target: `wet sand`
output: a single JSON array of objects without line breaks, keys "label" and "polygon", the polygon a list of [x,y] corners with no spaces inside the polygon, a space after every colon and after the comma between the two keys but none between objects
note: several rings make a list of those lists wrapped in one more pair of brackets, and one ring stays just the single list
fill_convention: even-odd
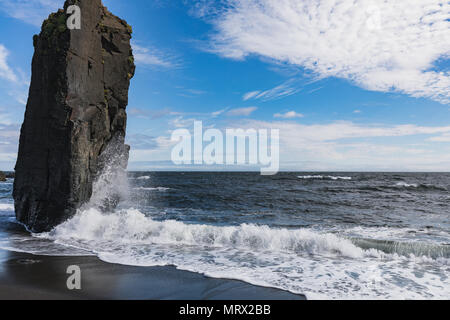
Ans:
[{"label": "wet sand", "polygon": [[[61,257],[41,256],[0,250],[0,299],[15,300],[65,300],[69,299],[94,300],[219,300],[305,300],[303,296],[276,289],[254,286],[240,281],[209,278],[199,274],[178,270],[174,267],[138,267],[109,264],[102,261],[95,257]],[[76,264],[81,270],[81,290],[68,291],[66,283],[69,276],[66,272],[68,267]]]}]

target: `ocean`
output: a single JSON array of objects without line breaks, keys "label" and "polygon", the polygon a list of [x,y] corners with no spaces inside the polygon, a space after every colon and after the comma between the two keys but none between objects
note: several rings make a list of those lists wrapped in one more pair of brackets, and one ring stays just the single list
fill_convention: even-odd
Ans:
[{"label": "ocean", "polygon": [[[210,277],[242,280],[252,284],[283,289],[295,293],[305,294],[308,299],[450,299],[450,173],[280,173],[275,176],[262,176],[257,173],[220,173],[140,172],[130,174],[119,183],[104,182],[96,185],[94,197],[98,203],[85,205],[75,217],[47,233],[30,235],[15,221],[12,195],[13,179],[0,184],[0,249],[44,255],[94,255],[109,263],[138,266],[158,266],[173,265],[180,269],[204,274]],[[98,200],[105,196],[104,190],[112,186],[121,191],[123,200],[115,211],[106,213],[99,209]]]}]

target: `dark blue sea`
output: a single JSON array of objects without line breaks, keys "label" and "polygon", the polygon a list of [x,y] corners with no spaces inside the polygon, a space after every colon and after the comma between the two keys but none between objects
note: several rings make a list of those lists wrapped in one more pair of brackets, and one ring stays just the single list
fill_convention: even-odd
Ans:
[{"label": "dark blue sea", "polygon": [[112,185],[123,193],[123,200],[115,212],[104,212],[91,203],[83,207],[75,217],[48,233],[30,235],[15,221],[11,195],[13,179],[0,184],[0,249],[48,255],[95,255],[109,263],[144,266],[174,265],[180,269],[201,273],[211,277],[237,279],[258,285],[273,287],[304,294],[311,299],[450,299],[450,173],[280,173],[275,176],[262,176],[257,173],[219,173],[141,172],[129,174],[123,181],[98,183],[93,199],[102,198],[105,190]]}]

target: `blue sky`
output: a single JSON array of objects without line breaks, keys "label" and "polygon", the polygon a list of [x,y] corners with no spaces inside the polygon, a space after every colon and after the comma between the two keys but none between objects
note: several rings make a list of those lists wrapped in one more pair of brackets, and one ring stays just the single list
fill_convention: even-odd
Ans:
[{"label": "blue sky", "polygon": [[[209,0],[193,1],[103,0],[106,6],[133,26],[133,46],[138,70],[130,88],[128,140],[132,148],[129,169],[134,170],[153,170],[176,169],[170,162],[170,154],[173,144],[170,140],[172,130],[179,128],[192,129],[194,120],[202,120],[205,126],[220,128],[272,128],[281,130],[281,168],[285,170],[373,171],[450,171],[450,6],[447,1],[435,0],[340,1],[326,0],[297,1],[293,0]],[[0,0],[0,169],[9,170],[14,167],[20,125],[23,119],[30,76],[30,66],[33,53],[32,36],[39,32],[41,22],[47,15],[63,5],[63,0]]]}]

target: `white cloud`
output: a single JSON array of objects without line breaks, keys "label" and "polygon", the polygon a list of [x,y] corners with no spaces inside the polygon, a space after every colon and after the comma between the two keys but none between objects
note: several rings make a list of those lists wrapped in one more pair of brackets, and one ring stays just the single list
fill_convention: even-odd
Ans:
[{"label": "white cloud", "polygon": [[152,110],[137,108],[129,108],[129,110],[127,111],[129,115],[137,118],[154,120],[162,118],[166,116],[173,115],[176,113],[172,111],[168,108],[158,109],[150,109]]},{"label": "white cloud", "polygon": [[9,165],[8,170],[12,169],[13,164],[15,161],[17,156],[19,136],[20,134],[20,126],[16,124],[11,123],[7,118],[4,114],[0,114],[0,119],[5,119],[2,121],[0,121],[0,161],[4,166],[7,162],[11,164]]},{"label": "white cloud", "polygon": [[215,26],[217,32],[212,38],[210,50],[228,58],[242,59],[250,55],[256,55],[312,70],[319,77],[336,77],[350,80],[365,89],[385,92],[396,91],[416,97],[425,97],[444,103],[450,103],[450,73],[446,70],[436,70],[434,63],[441,59],[448,59],[450,55],[450,3],[446,0],[387,0],[383,1],[359,0],[313,0],[309,1],[287,0],[223,0],[226,4],[220,12],[215,12],[210,20]]},{"label": "white cloud", "polygon": [[259,91],[252,91],[247,93],[243,96],[243,100],[246,101],[253,98],[257,96],[262,92]]},{"label": "white cloud", "polygon": [[131,146],[130,155],[130,166],[134,162],[161,161],[170,159],[171,149],[177,143],[170,140],[170,136],[151,137],[143,135],[131,135],[129,141]]},{"label": "white cloud", "polygon": [[214,118],[215,118],[223,114],[224,113],[228,110],[228,108],[224,108],[226,109],[219,110],[211,113],[211,117]]},{"label": "white cloud", "polygon": [[260,91],[253,91],[248,93],[243,96],[243,100],[245,101],[253,99],[259,99],[265,101],[275,100],[293,95],[301,91],[305,85],[308,85],[315,82],[315,80],[310,81],[303,83],[298,79],[291,79],[286,81],[280,85],[268,90]]},{"label": "white cloud", "polygon": [[304,115],[300,113],[298,113],[294,111],[289,111],[285,113],[278,113],[274,114],[274,117],[277,118],[287,119],[302,118],[304,117]]},{"label": "white cloud", "polygon": [[7,80],[15,83],[19,81],[17,76],[8,64],[7,61],[8,55],[9,57],[9,52],[4,45],[0,44],[0,77]]},{"label": "white cloud", "polygon": [[10,54],[9,50],[2,44],[0,44],[0,80],[4,80],[3,84],[7,90],[6,94],[10,96],[20,104],[25,105],[27,101],[28,93],[28,89],[29,83],[28,76],[24,72],[19,69],[13,70],[13,69],[8,62],[8,58]]},{"label": "white cloud", "polygon": [[428,141],[437,142],[450,142],[450,133],[445,133],[447,134],[444,134],[440,136],[433,137],[428,139]]},{"label": "white cloud", "polygon": [[249,116],[259,108],[255,107],[246,107],[248,108],[243,108],[233,109],[227,112],[227,115],[230,116]]},{"label": "white cloud", "polygon": [[[442,139],[434,139],[443,137],[450,138],[450,126],[437,127],[410,125],[381,126],[377,125],[360,125],[350,122],[337,122],[326,124],[313,124],[309,125],[283,121],[268,122],[242,119],[216,128],[223,131],[227,128],[260,129],[280,129],[280,157],[282,168],[286,170],[355,170],[368,171],[372,170],[391,171],[441,171],[450,170],[450,145],[437,145],[428,141],[446,141]],[[156,138],[140,135],[131,135],[129,139],[138,147],[132,149],[130,161],[156,161],[169,160],[172,146],[170,135]],[[192,131],[194,119],[185,119],[190,123],[183,123],[183,127]],[[203,169],[208,170],[208,166]]]},{"label": "white cloud", "polygon": [[169,127],[174,128],[188,128],[193,127],[195,121],[197,121],[197,119],[193,118],[186,118],[183,116],[177,116],[169,121]]},{"label": "white cloud", "polygon": [[34,1],[26,0],[0,0],[0,9],[5,12],[10,16],[14,18],[35,26],[40,27],[42,23],[48,16],[51,12],[55,12],[58,8],[62,8],[65,0],[32,0]]},{"label": "white cloud", "polygon": [[[252,120],[243,120],[232,124],[237,128],[270,129],[280,129],[280,159],[283,167],[293,170],[395,170],[399,171],[410,170],[438,171],[445,170],[450,170],[450,146],[437,148],[428,140],[439,141],[433,138],[450,137],[450,126],[434,127],[411,125],[384,126],[368,125],[360,125],[350,122],[337,122],[326,124],[314,124],[308,125],[282,121],[269,122]],[[408,139],[409,143],[405,143],[405,139]]]},{"label": "white cloud", "polygon": [[162,52],[158,49],[151,47],[144,47],[139,45],[134,42],[132,42],[133,53],[136,64],[145,66],[165,68],[179,68],[180,64],[177,58],[172,55]]},{"label": "white cloud", "polygon": [[203,90],[194,89],[190,88],[186,88],[182,86],[176,86],[175,88],[179,90],[180,91],[177,95],[188,98],[194,98],[207,94],[207,92]]},{"label": "white cloud", "polygon": [[323,124],[307,125],[290,122],[265,122],[253,120],[246,122],[246,126],[273,128],[282,128],[288,137],[292,137],[293,141],[292,145],[296,145],[303,141],[308,143],[334,141],[345,139],[360,138],[389,137],[396,137],[420,135],[432,135],[450,133],[450,126],[436,127],[430,127],[413,125],[379,126],[368,125],[364,126],[345,121],[334,122],[329,124]]}]

